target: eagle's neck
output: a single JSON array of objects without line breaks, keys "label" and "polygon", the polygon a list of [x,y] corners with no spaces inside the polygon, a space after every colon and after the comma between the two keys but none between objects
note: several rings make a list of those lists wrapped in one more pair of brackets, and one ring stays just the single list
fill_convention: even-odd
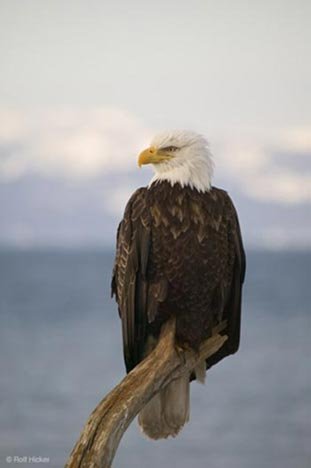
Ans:
[{"label": "eagle's neck", "polygon": [[156,182],[165,181],[169,182],[172,186],[179,183],[182,187],[189,186],[196,189],[201,192],[205,192],[211,190],[211,181],[213,173],[213,162],[210,154],[198,155],[194,158],[189,159],[186,164],[183,160],[178,165],[176,160],[163,165],[162,164],[154,165],[155,174],[149,183],[149,187]]}]

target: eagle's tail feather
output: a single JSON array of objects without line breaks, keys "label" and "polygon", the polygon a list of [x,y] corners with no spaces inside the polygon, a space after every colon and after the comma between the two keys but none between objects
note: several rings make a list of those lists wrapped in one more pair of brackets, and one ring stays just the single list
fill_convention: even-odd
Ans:
[{"label": "eagle's tail feather", "polygon": [[194,370],[195,376],[197,381],[203,384],[205,383],[206,373],[206,363],[205,359],[198,363]]},{"label": "eagle's tail feather", "polygon": [[185,423],[189,421],[190,405],[190,377],[188,373],[177,379],[172,381],[163,391],[162,400],[162,405],[163,417],[170,430],[169,435],[176,436],[183,427]]},{"label": "eagle's tail feather", "polygon": [[178,434],[184,425],[189,419],[190,391],[190,383],[189,374],[186,374],[173,381],[163,390],[153,397],[151,401],[146,405],[140,413],[138,418],[138,422],[142,432],[150,438],[155,440],[171,436],[174,437]]},{"label": "eagle's tail feather", "polygon": [[164,431],[162,417],[161,393],[158,393],[150,400],[140,412],[138,418],[138,423],[143,433],[149,437],[149,438],[157,440],[163,437],[162,435]]}]

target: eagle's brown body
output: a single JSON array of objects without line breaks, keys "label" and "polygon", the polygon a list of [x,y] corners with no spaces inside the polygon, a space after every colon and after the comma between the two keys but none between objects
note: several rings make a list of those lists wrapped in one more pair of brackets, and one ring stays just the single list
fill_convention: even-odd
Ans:
[{"label": "eagle's brown body", "polygon": [[245,259],[237,215],[231,200],[225,191],[213,187],[210,191],[200,192],[194,189],[163,181],[137,190],[128,202],[123,219],[119,227],[117,241],[117,250],[112,283],[112,291],[116,296],[122,321],[124,352],[127,371],[131,370],[144,356],[146,341],[149,335],[158,336],[162,324],[170,315],[175,315],[177,319],[176,338],[180,345],[189,345],[196,349],[204,339],[210,336],[212,328],[221,320],[228,319],[228,328],[225,332],[229,337],[224,347],[206,363],[209,367],[238,349],[240,332],[241,292],[245,268]]}]

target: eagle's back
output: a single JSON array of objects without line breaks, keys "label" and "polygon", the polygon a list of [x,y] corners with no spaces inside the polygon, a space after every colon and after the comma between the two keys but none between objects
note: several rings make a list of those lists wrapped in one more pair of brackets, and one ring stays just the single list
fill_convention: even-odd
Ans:
[{"label": "eagle's back", "polygon": [[192,346],[198,347],[200,343],[210,335],[212,327],[222,318],[225,303],[232,279],[234,259],[234,242],[230,235],[230,224],[232,213],[229,196],[222,190],[213,187],[209,192],[199,192],[188,187],[183,188],[176,183],[173,187],[165,182],[151,187],[146,194],[150,208],[152,240],[148,276],[150,282],[167,281],[167,291],[165,299],[159,303],[157,316],[154,323],[151,327],[156,334],[159,330],[161,323],[172,314],[177,315],[177,339],[182,343],[186,342]]},{"label": "eagle's back", "polygon": [[119,228],[116,259],[113,278],[113,291],[116,295],[122,320],[125,357],[128,371],[142,358],[145,341],[148,334],[158,335],[164,321],[173,314],[177,317],[176,335],[180,344],[186,343],[195,348],[211,334],[211,330],[220,320],[225,318],[229,321],[232,314],[232,339],[228,339],[226,355],[237,350],[239,339],[240,304],[241,286],[244,275],[244,254],[236,212],[230,198],[226,192],[214,187],[209,192],[200,192],[189,187],[181,187],[178,183],[172,186],[167,182],[159,182],[150,187],[140,189],[131,197]]}]

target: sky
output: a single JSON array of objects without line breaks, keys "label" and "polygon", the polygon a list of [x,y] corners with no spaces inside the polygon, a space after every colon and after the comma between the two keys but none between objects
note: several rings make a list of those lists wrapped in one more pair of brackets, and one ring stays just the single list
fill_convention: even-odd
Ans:
[{"label": "sky", "polygon": [[117,1],[0,0],[0,201],[1,223],[0,243],[25,246],[60,245],[113,245],[116,227],[129,195],[139,186],[147,184],[152,175],[149,167],[139,171],[136,161],[138,152],[146,146],[154,133],[170,128],[186,128],[200,132],[208,138],[215,163],[215,184],[228,190],[238,208],[246,244],[252,246],[310,248],[311,244],[310,204],[311,198],[311,99],[310,27],[311,5],[308,0],[198,1]]}]

